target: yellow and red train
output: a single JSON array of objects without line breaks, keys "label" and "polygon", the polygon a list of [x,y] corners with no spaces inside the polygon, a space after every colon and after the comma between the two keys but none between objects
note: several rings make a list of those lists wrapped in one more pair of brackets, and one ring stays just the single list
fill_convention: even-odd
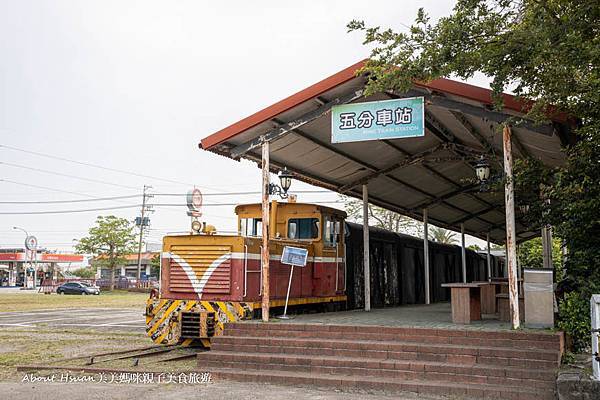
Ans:
[{"label": "yellow and red train", "polygon": [[[161,344],[210,345],[210,337],[221,334],[224,323],[258,316],[261,308],[261,256],[262,214],[261,203],[236,206],[239,235],[196,234],[164,237],[161,259],[161,288],[158,296],[151,296],[146,305],[147,332],[154,342]],[[269,271],[270,307],[280,307],[284,305],[291,266],[280,263],[281,254],[285,245],[308,249],[308,261],[305,267],[295,269],[289,296],[290,307],[323,304],[346,305],[346,283],[344,229],[345,212],[324,206],[292,202],[280,203],[273,201],[270,205],[270,266]]]},{"label": "yellow and red train", "polygon": [[[212,229],[204,229],[205,233],[164,237],[161,263],[161,287],[159,295],[151,295],[146,307],[147,333],[155,343],[210,346],[210,338],[221,333],[225,323],[259,316],[261,309],[261,255],[262,216],[261,203],[236,206],[239,235],[216,235]],[[280,203],[273,201],[270,205],[270,220],[269,241],[271,256],[269,266],[270,304],[272,308],[283,307],[289,282],[290,266],[280,263],[282,250],[286,245],[308,249],[308,260],[305,267],[295,269],[291,285],[289,305],[293,308],[317,308],[329,310],[340,308],[362,308],[364,304],[364,277],[363,272],[362,225],[345,222],[346,212],[318,205],[292,202]],[[423,252],[423,239],[371,227],[370,232],[371,306],[379,307],[424,303],[425,299]],[[462,252],[459,246],[429,243],[431,302],[449,301],[450,293],[441,283],[462,281]],[[466,249],[467,281],[487,280],[487,264],[485,256]],[[492,276],[503,276],[502,260],[492,256]]]}]

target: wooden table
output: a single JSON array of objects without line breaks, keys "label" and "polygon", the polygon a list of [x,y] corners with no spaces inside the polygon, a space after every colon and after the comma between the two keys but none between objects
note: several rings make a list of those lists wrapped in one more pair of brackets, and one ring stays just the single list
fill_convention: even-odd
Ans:
[{"label": "wooden table", "polygon": [[496,314],[497,310],[496,299],[496,295],[499,291],[499,282],[476,281],[472,283],[480,284],[481,312],[483,314]]},{"label": "wooden table", "polygon": [[[508,278],[499,278],[495,277],[497,278],[492,278],[491,283],[492,283],[499,286],[499,291],[496,292],[500,293],[504,293],[508,294],[509,290],[509,285]],[[522,288],[523,283],[523,279],[518,279],[517,281],[519,293],[523,293]]]},{"label": "wooden table", "polygon": [[452,317],[453,323],[460,324],[469,324],[473,321],[481,320],[481,295],[480,290],[483,283],[448,283],[440,285],[451,289],[451,295]]}]

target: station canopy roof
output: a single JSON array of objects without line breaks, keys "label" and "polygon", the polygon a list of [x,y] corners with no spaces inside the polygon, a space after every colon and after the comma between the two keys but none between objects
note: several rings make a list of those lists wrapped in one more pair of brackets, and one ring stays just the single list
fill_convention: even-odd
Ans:
[{"label": "station canopy roof", "polygon": [[[421,220],[423,208],[428,208],[430,223],[457,231],[464,223],[465,233],[484,239],[489,232],[491,242],[501,243],[505,241],[504,192],[480,192],[475,177],[474,167],[480,155],[485,154],[494,175],[503,172],[503,145],[501,124],[511,117],[523,115],[524,105],[512,96],[505,94],[503,112],[493,110],[490,90],[447,79],[439,79],[426,84],[418,83],[407,93],[384,92],[366,97],[362,95],[367,77],[356,75],[356,71],[364,65],[361,61],[295,94],[225,128],[201,140],[200,148],[237,160],[241,158],[261,162],[261,139],[270,139],[270,167],[275,173],[285,166],[303,181],[357,198],[362,198],[362,185],[367,183],[370,203]],[[423,96],[425,100],[425,137],[334,144],[331,140],[331,107],[335,105],[416,96]],[[512,127],[513,158],[531,156],[550,166],[558,166],[566,160],[560,147],[574,140],[568,125],[558,120],[546,125],[524,123]],[[531,231],[520,222],[518,210],[516,222],[517,242],[540,235],[537,231]]]}]

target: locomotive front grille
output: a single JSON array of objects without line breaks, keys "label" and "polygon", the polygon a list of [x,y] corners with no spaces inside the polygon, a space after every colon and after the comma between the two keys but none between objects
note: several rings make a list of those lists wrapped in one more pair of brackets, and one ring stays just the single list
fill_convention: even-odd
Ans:
[{"label": "locomotive front grille", "polygon": [[[171,258],[169,264],[169,290],[173,292],[191,293],[195,293],[199,290],[206,294],[229,294],[231,289],[231,256],[232,248],[228,245],[172,245],[170,251],[184,261],[182,266],[179,259]],[[196,282],[195,286],[190,281],[190,274],[194,275],[198,281],[206,280],[204,284],[200,287]],[[220,261],[215,269],[213,263]]]},{"label": "locomotive front grille", "polygon": [[181,312],[181,338],[205,338],[214,336],[215,328],[215,314],[211,312],[204,312],[200,313],[196,312]]}]

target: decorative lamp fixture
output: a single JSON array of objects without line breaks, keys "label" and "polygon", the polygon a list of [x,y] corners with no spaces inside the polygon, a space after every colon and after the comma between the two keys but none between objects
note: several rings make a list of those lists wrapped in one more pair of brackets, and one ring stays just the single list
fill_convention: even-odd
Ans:
[{"label": "decorative lamp fixture", "polygon": [[485,157],[481,156],[479,160],[475,166],[475,169],[477,177],[482,184],[487,182],[490,176],[490,166]]},{"label": "decorative lamp fixture", "polygon": [[287,198],[288,196],[287,192],[291,186],[293,176],[285,166],[282,171],[280,171],[278,175],[280,182],[280,186],[275,184],[269,184],[269,195],[277,194],[283,199]]}]

